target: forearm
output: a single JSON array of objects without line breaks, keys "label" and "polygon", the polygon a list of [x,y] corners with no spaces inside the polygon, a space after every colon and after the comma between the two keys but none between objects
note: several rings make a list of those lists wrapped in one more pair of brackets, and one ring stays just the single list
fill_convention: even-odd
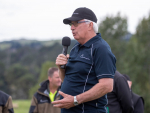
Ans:
[{"label": "forearm", "polygon": [[108,80],[111,82],[107,83],[109,82],[101,82],[103,83],[100,82],[98,83],[89,90],[81,94],[77,95],[77,99],[79,103],[79,104],[90,101],[97,99],[101,97],[109,92],[111,92],[113,88],[113,79],[111,80],[112,79]]}]

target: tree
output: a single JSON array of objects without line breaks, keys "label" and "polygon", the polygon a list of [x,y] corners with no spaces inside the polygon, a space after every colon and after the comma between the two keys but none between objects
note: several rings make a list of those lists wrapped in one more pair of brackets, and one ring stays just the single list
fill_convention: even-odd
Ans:
[{"label": "tree", "polygon": [[113,53],[116,56],[117,62],[116,61],[117,69],[118,70],[122,71],[123,69],[122,64],[123,66],[124,61],[122,57],[125,55],[126,48],[127,46],[127,42],[123,40],[123,36],[124,36],[128,33],[127,28],[128,24],[127,26],[127,19],[126,17],[122,17],[120,14],[119,12],[116,16],[106,16],[99,25],[99,32],[100,32],[103,39],[106,40],[106,41],[110,46]]},{"label": "tree", "polygon": [[23,67],[23,66],[19,64],[15,64],[13,65],[9,68],[5,74],[5,79],[8,85],[11,96],[15,99],[27,99],[29,96],[28,91],[30,87],[34,84],[35,84],[35,81],[33,75],[29,74],[29,70],[28,72],[29,69],[27,67]]},{"label": "tree", "polygon": [[144,97],[145,103],[145,113],[149,113],[150,111],[150,107],[149,109],[150,103],[150,97],[149,99],[150,91],[150,49],[149,51],[150,45],[150,13],[149,15],[146,19],[145,16],[139,23],[136,29],[136,32],[132,39],[129,43],[128,46],[128,51],[125,53],[129,56],[125,58],[129,60],[128,61],[128,63],[127,67],[130,67],[127,73],[131,75],[131,79],[133,80],[133,88],[132,88],[134,92]]}]

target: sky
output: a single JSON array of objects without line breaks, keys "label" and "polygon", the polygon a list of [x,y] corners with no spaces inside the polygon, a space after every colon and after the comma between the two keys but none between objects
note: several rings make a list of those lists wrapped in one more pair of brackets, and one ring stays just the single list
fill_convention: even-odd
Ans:
[{"label": "sky", "polygon": [[61,39],[65,36],[69,36],[72,40],[73,38],[70,28],[68,25],[63,24],[63,19],[71,16],[75,9],[79,7],[86,7],[91,9],[96,15],[98,19],[98,24],[108,15],[116,15],[119,11],[121,14],[121,16],[126,16],[128,19],[128,29],[131,33],[135,33],[136,27],[140,21],[143,17],[147,17],[150,12],[150,5],[149,0],[0,0],[0,42],[5,41],[16,40],[24,38],[24,39],[35,40],[45,41],[48,40]]}]

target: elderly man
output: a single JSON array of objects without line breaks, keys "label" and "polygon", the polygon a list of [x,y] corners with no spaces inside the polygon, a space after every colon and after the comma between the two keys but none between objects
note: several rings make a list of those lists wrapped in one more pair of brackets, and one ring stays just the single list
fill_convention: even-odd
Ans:
[{"label": "elderly man", "polygon": [[52,104],[50,103],[53,102],[55,100],[59,100],[60,98],[60,94],[59,96],[58,90],[60,89],[61,81],[61,80],[58,73],[58,68],[50,68],[48,71],[48,80],[47,80],[42,83],[40,88],[39,89],[34,95],[32,99],[31,105],[29,113],[60,113],[60,108],[54,108]]},{"label": "elderly man", "polygon": [[7,94],[1,91],[0,92],[0,113],[14,113],[13,107],[12,100],[11,96],[10,96]]},{"label": "elderly man", "polygon": [[[112,91],[113,87],[113,82],[114,74],[116,69],[115,62],[116,64],[116,59],[106,41],[103,40],[100,33],[97,33],[98,29],[96,16],[93,11],[87,8],[83,7],[79,8],[78,8],[73,12],[72,17],[63,20],[64,24],[68,24],[71,26],[71,30],[74,37],[78,42],[72,49],[70,55],[64,56],[66,55],[61,54],[57,57],[56,61],[56,65],[57,65],[59,70],[59,74],[63,82],[62,85],[60,93],[61,97],[61,100],[55,101],[51,104],[54,104],[54,107],[57,107],[62,108],[60,113],[106,113],[107,96],[106,95],[107,93]],[[61,69],[61,65],[65,65],[66,63],[66,69]]]}]

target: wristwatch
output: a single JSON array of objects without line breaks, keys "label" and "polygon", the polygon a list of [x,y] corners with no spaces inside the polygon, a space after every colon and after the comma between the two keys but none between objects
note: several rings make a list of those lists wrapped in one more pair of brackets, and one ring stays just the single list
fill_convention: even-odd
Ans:
[{"label": "wristwatch", "polygon": [[78,104],[78,102],[76,96],[74,96],[74,105],[77,106]]}]

